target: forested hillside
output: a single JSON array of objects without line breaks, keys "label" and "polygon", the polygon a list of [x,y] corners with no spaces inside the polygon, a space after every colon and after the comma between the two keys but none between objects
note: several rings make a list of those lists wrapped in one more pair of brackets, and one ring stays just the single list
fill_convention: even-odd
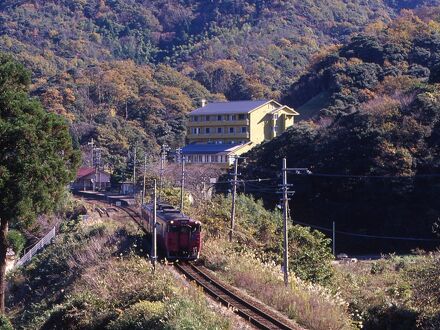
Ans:
[{"label": "forested hillside", "polygon": [[0,3],[0,50],[13,54],[33,72],[33,91],[50,111],[60,113],[70,120],[74,137],[82,146],[94,137],[104,149],[104,161],[115,167],[123,167],[128,149],[136,144],[142,149],[155,152],[160,144],[166,142],[174,147],[183,144],[185,115],[204,97],[215,99],[242,99],[270,97],[278,98],[309,64],[311,55],[318,51],[346,42],[351,34],[389,22],[403,8],[435,4],[437,1],[335,1],[264,0],[220,1],[183,0],[179,1],[102,0],[82,1],[5,0]]},{"label": "forested hillside", "polygon": [[[300,108],[315,111],[310,105],[316,97],[320,99],[322,109],[313,117],[314,121],[304,121],[281,136],[252,150],[249,155],[254,161],[247,168],[248,175],[262,176],[279,169],[282,157],[288,156],[288,165],[292,167],[308,167],[314,174],[307,177],[290,178],[298,183],[295,207],[298,221],[312,223],[329,228],[332,220],[340,224],[340,230],[353,233],[433,239],[432,226],[440,214],[437,198],[439,193],[440,147],[440,88],[439,83],[440,39],[439,8],[420,11],[416,15],[409,11],[388,25],[356,36],[347,44],[324,56],[312,66],[309,72],[293,85],[286,99]],[[353,244],[364,250],[371,248],[371,240],[345,235],[341,244]],[[403,245],[397,241],[376,240],[373,248],[386,247],[393,249]],[[407,240],[404,247],[427,246],[436,242]]]},{"label": "forested hillside", "polygon": [[[268,1],[264,0],[218,1],[187,0],[175,1],[98,0],[90,1],[16,1],[6,0],[1,6],[2,16],[2,48],[20,53],[21,57],[35,65],[41,73],[54,74],[57,70],[88,63],[93,60],[131,59],[139,64],[158,63],[168,63],[205,84],[214,91],[228,93],[228,77],[221,76],[235,73],[256,97],[278,91],[289,84],[308,62],[308,57],[322,46],[346,40],[351,33],[361,31],[362,27],[372,22],[388,21],[395,9],[378,0],[367,3],[358,0],[348,3],[339,0],[329,1],[294,1],[290,0]],[[221,60],[231,60],[233,65],[240,68],[238,72],[232,67],[225,67]],[[253,95],[234,95],[237,99]]]}]

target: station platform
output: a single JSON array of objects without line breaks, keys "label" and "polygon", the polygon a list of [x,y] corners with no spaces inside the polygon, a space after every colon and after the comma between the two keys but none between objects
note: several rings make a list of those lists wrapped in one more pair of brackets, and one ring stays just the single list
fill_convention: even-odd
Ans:
[{"label": "station platform", "polygon": [[119,206],[130,206],[135,205],[135,201],[134,196],[130,195],[125,195],[99,192],[89,191],[73,191],[72,193],[75,195],[86,198],[103,201],[112,204]]}]

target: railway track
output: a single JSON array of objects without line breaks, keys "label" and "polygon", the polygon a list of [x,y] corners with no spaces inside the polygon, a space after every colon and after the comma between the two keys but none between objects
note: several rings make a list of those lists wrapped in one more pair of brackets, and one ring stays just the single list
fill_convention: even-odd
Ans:
[{"label": "railway track", "polygon": [[174,266],[189,279],[194,281],[205,290],[204,291],[228,307],[232,307],[235,312],[260,329],[272,330],[279,329],[287,330],[294,329],[301,329],[300,327],[296,327],[287,323],[287,322],[279,320],[279,317],[263,306],[256,306],[256,304],[247,299],[236,294],[215,279],[199,267],[189,262],[174,263]]},{"label": "railway track", "polygon": [[144,227],[143,228],[141,217],[138,213],[138,212],[129,207],[117,206],[115,207],[123,211],[128,214],[128,215],[145,233],[148,233]]},{"label": "railway track", "polygon": [[[274,313],[261,304],[258,304],[233,292],[201,268],[189,262],[180,262],[173,265],[190,280],[195,281],[198,285],[202,287],[205,292],[229,308],[230,306],[239,315],[244,318],[259,329],[272,330],[278,329],[287,330],[292,330],[303,329],[290,323],[290,321],[282,321],[279,316]],[[127,214],[142,230],[146,232],[142,225],[141,217],[136,211],[129,207],[121,206],[115,206],[119,209]]]}]

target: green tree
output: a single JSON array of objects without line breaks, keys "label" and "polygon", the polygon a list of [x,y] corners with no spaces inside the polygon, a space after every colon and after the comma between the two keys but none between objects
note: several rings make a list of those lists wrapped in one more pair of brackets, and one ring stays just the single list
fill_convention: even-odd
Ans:
[{"label": "green tree", "polygon": [[9,56],[0,53],[0,148],[1,152],[0,158],[0,308],[4,314],[5,302],[4,295],[8,225],[13,222],[20,226],[28,225],[40,214],[53,210],[61,199],[66,185],[73,179],[75,170],[79,162],[79,154],[73,149],[67,123],[60,116],[46,112],[38,101],[29,97],[28,88],[30,81],[30,74],[24,67]]}]

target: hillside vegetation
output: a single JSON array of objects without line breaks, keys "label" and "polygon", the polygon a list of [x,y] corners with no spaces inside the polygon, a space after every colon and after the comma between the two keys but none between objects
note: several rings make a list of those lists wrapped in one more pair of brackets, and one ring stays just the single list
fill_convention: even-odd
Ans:
[{"label": "hillside vegetation", "polygon": [[[382,26],[398,13],[399,9],[416,7],[415,1],[340,1],[254,0],[232,1],[168,0],[145,1],[135,0],[51,1],[7,0],[0,3],[0,50],[13,54],[33,72],[33,93],[41,99],[48,110],[62,114],[71,121],[72,133],[79,144],[84,145],[93,137],[103,149],[103,163],[112,168],[127,168],[127,153],[136,145],[150,155],[157,152],[158,144],[167,143],[173,147],[183,145],[185,114],[199,104],[200,98],[217,99],[251,99],[280,96],[310,63],[311,55],[327,47],[347,41],[352,33],[356,33],[369,26]],[[435,5],[436,1],[419,1],[417,6]]]},{"label": "hillside vegetation", "polygon": [[[331,223],[335,220],[340,230],[348,233],[435,239],[432,228],[440,213],[437,196],[439,192],[440,146],[440,92],[438,75],[440,55],[440,28],[437,8],[421,11],[416,15],[408,11],[387,26],[353,37],[351,42],[325,55],[311,67],[310,71],[294,84],[287,99],[310,105],[311,99],[327,95],[327,105],[310,121],[299,123],[277,138],[253,149],[249,154],[251,160],[245,171],[249,177],[261,177],[272,176],[279,172],[282,158],[287,156],[288,167],[308,167],[314,175],[290,177],[296,188],[294,207],[297,220],[327,228],[331,233]],[[384,240],[343,235],[338,248],[358,251],[384,251],[407,250],[419,246],[434,248],[438,242],[400,240]],[[274,203],[276,197],[264,193],[265,202]]]},{"label": "hillside vegetation", "polygon": [[114,330],[135,329],[230,329],[230,322],[210,309],[203,294],[192,286],[186,287],[162,265],[158,265],[154,275],[147,254],[148,246],[141,232],[130,220],[123,221],[123,217],[110,219],[97,219],[97,215],[89,209],[89,219],[87,224],[75,218],[62,223],[60,232],[53,244],[34,258],[31,263],[10,274],[8,293],[8,315],[16,329],[110,329]]}]

